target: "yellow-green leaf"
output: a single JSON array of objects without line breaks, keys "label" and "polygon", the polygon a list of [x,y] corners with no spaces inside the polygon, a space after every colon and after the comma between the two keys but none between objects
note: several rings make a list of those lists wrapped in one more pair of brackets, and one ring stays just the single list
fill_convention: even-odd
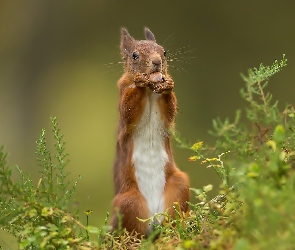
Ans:
[{"label": "yellow-green leaf", "polygon": [[211,184],[209,184],[203,187],[204,192],[208,192],[212,190],[213,189],[213,185]]},{"label": "yellow-green leaf", "polygon": [[97,227],[89,226],[87,226],[87,230],[89,233],[98,234],[100,231]]},{"label": "yellow-green leaf", "polygon": [[92,212],[93,214],[93,210],[87,210],[83,212],[87,215],[85,216],[87,216],[91,214]]},{"label": "yellow-green leaf", "polygon": [[285,130],[283,126],[282,125],[278,125],[275,129],[274,134],[274,140],[280,142],[284,140],[285,136]]},{"label": "yellow-green leaf", "polygon": [[190,158],[189,156],[189,161],[192,161],[190,162],[195,161],[201,158],[198,156],[191,156]]},{"label": "yellow-green leaf", "polygon": [[61,232],[61,236],[65,236],[69,234],[72,230],[71,228],[64,228]]},{"label": "yellow-green leaf", "polygon": [[202,147],[203,143],[202,141],[200,142],[198,142],[194,144],[193,145],[191,148],[192,150],[196,152],[197,151]]},{"label": "yellow-green leaf", "polygon": [[251,172],[253,171],[247,173],[247,177],[251,178],[255,178],[259,176],[259,174],[255,172]]},{"label": "yellow-green leaf", "polygon": [[49,216],[53,214],[53,208],[49,207],[44,207],[42,210],[41,215],[45,217]]},{"label": "yellow-green leaf", "polygon": [[30,218],[35,217],[37,214],[37,210],[33,208],[33,209],[30,210],[29,213]]},{"label": "yellow-green leaf", "polygon": [[276,142],[272,140],[268,140],[266,143],[267,146],[271,147],[273,151],[276,151],[277,147],[276,146]]}]

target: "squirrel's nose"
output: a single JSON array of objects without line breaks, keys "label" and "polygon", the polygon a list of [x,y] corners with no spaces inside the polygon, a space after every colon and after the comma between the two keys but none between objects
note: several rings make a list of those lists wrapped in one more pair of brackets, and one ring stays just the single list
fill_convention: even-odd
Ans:
[{"label": "squirrel's nose", "polygon": [[151,63],[155,66],[160,66],[162,63],[161,56],[157,53],[153,53],[150,57]]},{"label": "squirrel's nose", "polygon": [[156,57],[152,59],[152,63],[157,66],[161,64],[161,59]]}]

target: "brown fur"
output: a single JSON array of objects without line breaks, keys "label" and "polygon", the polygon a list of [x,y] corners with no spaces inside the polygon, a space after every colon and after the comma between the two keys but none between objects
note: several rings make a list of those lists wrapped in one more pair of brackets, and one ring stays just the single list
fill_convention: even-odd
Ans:
[{"label": "brown fur", "polygon": [[[115,189],[115,197],[113,201],[113,205],[114,211],[117,207],[123,216],[122,226],[130,232],[134,230],[143,235],[148,235],[148,224],[138,221],[136,217],[144,219],[148,218],[150,213],[145,199],[139,190],[135,176],[132,160],[133,145],[132,136],[135,128],[141,118],[147,99],[152,91],[160,94],[158,101],[159,108],[164,124],[166,133],[165,137],[165,147],[168,157],[165,169],[165,174],[166,182],[164,191],[165,203],[165,207],[172,216],[174,216],[173,202],[178,202],[182,211],[187,211],[188,207],[187,202],[189,199],[189,181],[187,175],[179,170],[176,166],[174,161],[171,147],[169,130],[174,124],[176,112],[177,102],[175,95],[173,91],[174,83],[167,71],[167,62],[164,55],[164,50],[161,46],[157,44],[153,34],[147,27],[145,30],[146,40],[136,40],[132,38],[126,29],[122,27],[121,34],[121,52],[125,63],[123,75],[118,82],[118,86],[120,94],[119,103],[119,120],[117,134],[116,156],[113,170]],[[152,82],[149,75],[161,73],[163,77],[160,82]],[[112,225],[115,230],[118,226],[118,220],[115,212],[112,221]],[[134,52],[138,54],[139,58],[134,59]]]}]

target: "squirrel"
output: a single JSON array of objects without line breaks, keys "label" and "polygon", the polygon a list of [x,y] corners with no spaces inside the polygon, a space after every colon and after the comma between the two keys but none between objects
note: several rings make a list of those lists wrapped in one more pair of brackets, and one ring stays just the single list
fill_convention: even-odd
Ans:
[{"label": "squirrel", "polygon": [[[181,211],[187,212],[189,197],[189,180],[187,175],[176,167],[172,154],[170,128],[174,126],[174,122],[177,109],[177,102],[174,92],[174,82],[168,73],[168,65],[164,48],[157,43],[154,35],[148,28],[144,28],[146,40],[135,40],[128,32],[126,28],[122,28],[120,48],[124,62],[124,73],[118,82],[119,94],[119,119],[117,131],[116,153],[113,171],[115,194],[113,201],[113,209],[122,215],[121,224],[128,232],[136,231],[139,235],[148,236],[153,230],[153,226],[146,222],[142,222],[137,219],[147,219],[158,213],[163,213],[167,210],[171,217],[175,217],[174,202],[178,202]],[[117,214],[113,211],[112,224],[113,231],[119,227],[119,220]]]}]

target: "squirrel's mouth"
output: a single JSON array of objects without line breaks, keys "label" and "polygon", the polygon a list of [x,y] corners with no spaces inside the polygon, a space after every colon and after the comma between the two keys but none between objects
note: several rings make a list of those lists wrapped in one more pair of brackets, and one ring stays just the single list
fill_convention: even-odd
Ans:
[{"label": "squirrel's mouth", "polygon": [[151,63],[151,64],[149,68],[150,73],[154,73],[159,72],[157,73],[162,73],[163,67],[162,68],[162,63],[153,63],[155,62]]},{"label": "squirrel's mouth", "polygon": [[163,73],[163,70],[161,66],[158,67],[157,65],[155,68],[155,66],[151,68],[149,72],[150,74],[157,73]]}]

